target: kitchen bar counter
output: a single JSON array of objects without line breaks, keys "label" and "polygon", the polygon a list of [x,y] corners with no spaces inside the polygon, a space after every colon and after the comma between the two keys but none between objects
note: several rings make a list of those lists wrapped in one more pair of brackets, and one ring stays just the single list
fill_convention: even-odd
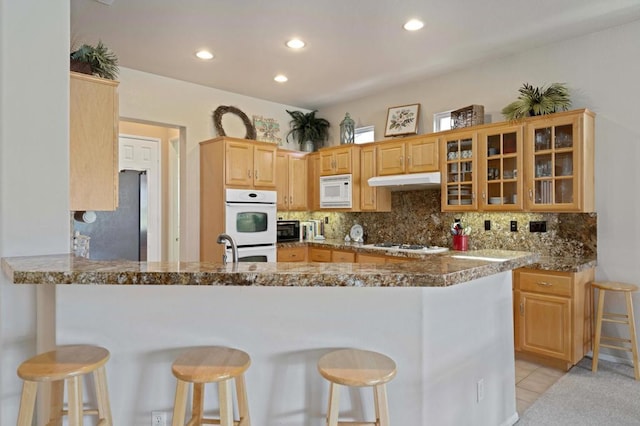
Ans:
[{"label": "kitchen bar counter", "polygon": [[[462,283],[532,264],[539,258],[531,253],[495,250],[481,250],[466,252],[449,252],[442,254],[421,255],[401,253],[397,255],[412,258],[412,262],[379,264],[325,263],[251,263],[227,264],[204,262],[179,262],[94,261],[66,254],[58,255],[2,258],[2,267],[11,282],[18,284],[61,284],[176,285],[253,286],[291,286],[306,287],[317,286],[384,287],[444,287]],[[460,259],[452,256],[461,255],[505,259],[501,262],[475,259]]]}]

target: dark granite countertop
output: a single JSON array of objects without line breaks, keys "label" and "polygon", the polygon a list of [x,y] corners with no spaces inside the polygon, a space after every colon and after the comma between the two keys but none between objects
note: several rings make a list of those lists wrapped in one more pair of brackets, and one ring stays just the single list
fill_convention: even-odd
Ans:
[{"label": "dark granite countertop", "polygon": [[[415,260],[410,262],[377,264],[333,263],[253,263],[226,264],[205,262],[145,262],[123,261],[97,261],[73,256],[69,254],[2,258],[2,269],[11,282],[18,284],[98,284],[143,285],[222,285],[245,286],[313,286],[390,287],[418,287],[449,286],[529,265],[537,261],[539,256],[526,252],[491,250],[481,250],[472,252],[453,252],[418,256],[410,254]],[[499,261],[455,258],[456,254],[503,259]],[[346,244],[332,247],[347,248]]]}]

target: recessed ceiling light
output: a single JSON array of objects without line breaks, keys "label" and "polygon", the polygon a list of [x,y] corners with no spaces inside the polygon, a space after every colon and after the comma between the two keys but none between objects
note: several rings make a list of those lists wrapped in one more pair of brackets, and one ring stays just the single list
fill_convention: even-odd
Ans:
[{"label": "recessed ceiling light", "polygon": [[206,50],[201,50],[197,52],[196,51],[196,56],[201,59],[204,60],[209,60],[213,58],[214,56],[212,53]]},{"label": "recessed ceiling light", "polygon": [[305,42],[299,39],[292,39],[288,41],[287,40],[286,44],[289,48],[296,49],[300,49],[304,47],[306,45]]},{"label": "recessed ceiling light", "polygon": [[285,75],[280,74],[276,76],[275,75],[274,79],[276,82],[283,83],[289,80],[288,79]]},{"label": "recessed ceiling light", "polygon": [[424,24],[423,22],[416,19],[412,19],[410,20],[404,24],[403,28],[408,31],[415,31],[420,29],[423,28]]}]

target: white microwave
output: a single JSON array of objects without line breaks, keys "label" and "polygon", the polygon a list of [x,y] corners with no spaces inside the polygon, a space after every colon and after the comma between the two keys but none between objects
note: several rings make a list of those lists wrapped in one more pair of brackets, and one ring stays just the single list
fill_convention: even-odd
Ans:
[{"label": "white microwave", "polygon": [[342,175],[324,176],[320,177],[320,208],[352,208],[352,174],[344,174]]}]

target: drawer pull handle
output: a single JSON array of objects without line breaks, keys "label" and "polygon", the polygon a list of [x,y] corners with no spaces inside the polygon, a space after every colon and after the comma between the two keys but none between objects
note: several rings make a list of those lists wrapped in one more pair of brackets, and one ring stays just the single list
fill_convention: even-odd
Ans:
[{"label": "drawer pull handle", "polygon": [[519,306],[520,310],[520,314],[523,315],[524,315],[524,304],[521,302]]},{"label": "drawer pull handle", "polygon": [[548,282],[542,281],[538,281],[537,284],[541,286],[547,287],[551,287],[553,284]]}]

